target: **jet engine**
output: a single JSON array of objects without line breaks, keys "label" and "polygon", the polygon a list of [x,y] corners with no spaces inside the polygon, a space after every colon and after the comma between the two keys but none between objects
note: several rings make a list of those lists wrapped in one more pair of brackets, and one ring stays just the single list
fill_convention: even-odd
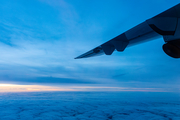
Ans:
[{"label": "jet engine", "polygon": [[180,40],[172,40],[174,41],[170,41],[164,44],[163,47],[163,51],[168,55],[171,57],[176,58],[180,58]]}]

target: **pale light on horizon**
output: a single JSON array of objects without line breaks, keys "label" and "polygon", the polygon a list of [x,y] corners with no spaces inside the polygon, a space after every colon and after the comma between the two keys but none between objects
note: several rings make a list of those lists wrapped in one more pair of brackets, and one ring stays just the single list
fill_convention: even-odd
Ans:
[{"label": "pale light on horizon", "polygon": [[26,85],[10,84],[0,84],[0,92],[35,92],[52,91],[129,91],[134,92],[132,91],[137,92],[168,92],[164,90],[159,88],[136,88],[126,87],[128,88],[124,87],[114,87],[98,86],[53,86],[37,85]]},{"label": "pale light on horizon", "polygon": [[36,85],[24,85],[10,84],[0,84],[0,92],[31,92],[46,91],[73,91],[73,89],[66,88],[62,88],[50,86]]}]

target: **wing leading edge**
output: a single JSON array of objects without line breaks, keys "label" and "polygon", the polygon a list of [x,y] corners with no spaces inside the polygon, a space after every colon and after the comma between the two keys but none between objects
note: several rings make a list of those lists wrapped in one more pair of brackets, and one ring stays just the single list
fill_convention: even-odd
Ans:
[{"label": "wing leading edge", "polygon": [[110,55],[116,50],[119,52],[121,52],[125,50],[125,48],[133,45],[136,44],[157,38],[158,37],[163,37],[165,41],[169,41],[166,39],[171,38],[171,40],[173,40],[179,38],[180,40],[180,36],[178,33],[176,36],[176,31],[179,30],[178,27],[180,28],[180,23],[178,25],[178,21],[180,22],[180,4],[177,5],[161,13],[154,17],[147,20],[140,24],[125,32],[114,38],[95,48],[75,58],[76,59],[92,57],[101,55],[103,54]]}]

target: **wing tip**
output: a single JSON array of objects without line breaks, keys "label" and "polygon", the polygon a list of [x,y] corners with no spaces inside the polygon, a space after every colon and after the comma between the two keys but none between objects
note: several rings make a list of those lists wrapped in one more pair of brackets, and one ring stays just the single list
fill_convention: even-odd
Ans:
[{"label": "wing tip", "polygon": [[73,59],[80,59],[82,57],[76,57]]},{"label": "wing tip", "polygon": [[95,48],[79,56],[74,58],[75,59],[88,58],[90,57],[102,55],[104,52],[101,46],[99,46]]}]

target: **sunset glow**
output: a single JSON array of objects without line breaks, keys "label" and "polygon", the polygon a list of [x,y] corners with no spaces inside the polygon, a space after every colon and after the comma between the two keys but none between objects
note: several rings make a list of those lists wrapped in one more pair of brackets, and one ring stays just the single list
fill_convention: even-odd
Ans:
[{"label": "sunset glow", "polygon": [[105,87],[99,86],[52,86],[36,85],[25,85],[9,84],[0,84],[0,92],[35,92],[36,90],[36,92],[40,91],[38,92],[47,91],[134,91],[151,92],[165,92],[164,90],[156,88],[134,88],[118,87],[109,87],[103,86]]},{"label": "sunset glow", "polygon": [[73,91],[73,89],[63,88],[49,86],[37,85],[24,85],[10,84],[0,84],[0,92],[26,92],[41,91]]}]

